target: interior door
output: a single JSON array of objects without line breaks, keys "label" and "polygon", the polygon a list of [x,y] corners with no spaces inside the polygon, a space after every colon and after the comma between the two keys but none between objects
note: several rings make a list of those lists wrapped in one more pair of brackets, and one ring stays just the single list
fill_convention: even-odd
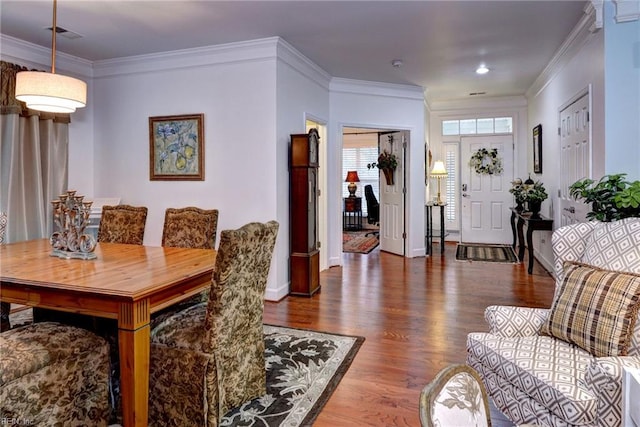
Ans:
[{"label": "interior door", "polygon": [[394,180],[392,185],[388,184],[381,170],[380,177],[380,249],[392,253],[404,256],[404,245],[405,233],[404,228],[405,224],[404,219],[404,155],[408,138],[408,131],[401,131],[399,132],[383,133],[379,134],[379,152],[388,151],[396,156],[398,165],[394,173]]},{"label": "interior door", "polygon": [[561,226],[586,221],[586,215],[591,209],[586,203],[575,201],[569,194],[569,186],[578,180],[591,177],[591,166],[590,162],[591,144],[589,122],[589,95],[585,94],[560,112],[560,141],[561,145],[560,152],[561,160],[560,181],[560,220]]},{"label": "interior door", "polygon": [[[510,222],[511,213],[509,209],[513,204],[513,196],[509,191],[513,177],[513,135],[501,135],[499,136],[473,136],[461,138],[461,234],[461,241],[469,243],[511,243],[513,238]],[[503,172],[498,175],[478,174],[469,164],[469,158],[481,148],[492,149],[497,149],[503,165]]]}]

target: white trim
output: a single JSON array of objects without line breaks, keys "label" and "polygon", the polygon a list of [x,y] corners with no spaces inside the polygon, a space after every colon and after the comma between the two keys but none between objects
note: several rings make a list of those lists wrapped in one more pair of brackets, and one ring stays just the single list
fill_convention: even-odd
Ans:
[{"label": "white trim", "polygon": [[616,7],[615,20],[618,23],[636,21],[640,19],[640,0],[612,0]]},{"label": "white trim", "polygon": [[527,107],[527,99],[523,96],[516,96],[492,97],[459,100],[443,101],[433,101],[429,104],[431,113],[436,113],[442,111],[456,111],[465,110],[472,111],[496,109],[510,109],[523,107]]},{"label": "white trim", "polygon": [[289,291],[290,285],[288,283],[280,286],[276,290],[267,287],[265,291],[265,300],[270,301],[276,302],[281,300],[289,295]]},{"label": "white trim", "polygon": [[350,93],[364,95],[382,96],[398,98],[404,98],[418,100],[424,100],[424,91],[422,87],[418,86],[396,84],[376,82],[339,78],[332,78],[330,84],[330,91],[333,93]]},{"label": "white trim", "polygon": [[278,38],[277,47],[277,55],[279,60],[295,69],[303,75],[321,86],[324,90],[329,90],[331,77],[327,72],[309,59],[284,40],[285,39]]}]

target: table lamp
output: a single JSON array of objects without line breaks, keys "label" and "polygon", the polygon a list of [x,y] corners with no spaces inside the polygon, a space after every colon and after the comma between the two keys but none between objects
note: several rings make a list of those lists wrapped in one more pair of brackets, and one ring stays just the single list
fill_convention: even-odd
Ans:
[{"label": "table lamp", "polygon": [[445,168],[443,161],[435,161],[434,166],[431,172],[431,177],[435,178],[438,183],[437,202],[438,206],[443,204],[441,197],[441,180],[447,177],[448,173]]},{"label": "table lamp", "polygon": [[349,197],[356,197],[355,193],[357,189],[357,185],[354,183],[359,182],[360,182],[357,171],[348,171],[347,174],[347,178],[346,176],[345,182],[349,182],[349,184],[347,188],[349,192]]}]

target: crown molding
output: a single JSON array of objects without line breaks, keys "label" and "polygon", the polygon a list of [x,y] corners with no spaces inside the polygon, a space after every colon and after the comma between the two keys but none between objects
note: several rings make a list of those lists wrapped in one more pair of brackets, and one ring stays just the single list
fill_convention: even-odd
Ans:
[{"label": "crown molding", "polygon": [[292,68],[319,85],[326,90],[329,90],[330,86],[331,76],[323,69],[309,59],[280,37],[277,44],[277,54],[278,60]]},{"label": "crown molding", "polygon": [[332,93],[347,93],[363,95],[372,95],[389,97],[410,99],[424,101],[424,89],[420,86],[396,84],[340,78],[331,78],[330,89]]},{"label": "crown molding", "polygon": [[[528,98],[534,97],[541,93],[544,89],[560,71],[591,38],[596,36],[599,31],[597,22],[599,13],[601,18],[602,9],[598,12],[592,1],[585,6],[584,15],[568,36],[547,65],[526,92],[525,95]],[[596,3],[601,0],[594,0]],[[602,23],[600,23],[600,28],[602,27]]]},{"label": "crown molding", "polygon": [[[0,56],[3,60],[33,69],[38,69],[46,71],[50,71],[51,67],[51,49],[47,48],[6,35],[0,33],[0,45],[1,47]],[[72,74],[79,77],[90,78],[93,74],[91,61],[85,60],[56,50],[56,71],[61,71],[65,74]]]},{"label": "crown molding", "polygon": [[491,97],[474,98],[453,100],[437,101],[432,101],[429,103],[431,112],[435,113],[440,111],[483,110],[508,109],[527,107],[527,100],[524,96],[518,95],[513,96]]},{"label": "crown molding", "polygon": [[628,22],[640,20],[640,0],[612,0],[616,7],[615,19],[617,23]]}]

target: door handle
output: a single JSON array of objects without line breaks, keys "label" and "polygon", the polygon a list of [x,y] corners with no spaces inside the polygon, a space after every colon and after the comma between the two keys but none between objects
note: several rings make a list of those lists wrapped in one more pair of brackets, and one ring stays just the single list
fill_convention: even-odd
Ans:
[{"label": "door handle", "polygon": [[573,206],[569,208],[564,208],[563,210],[567,211],[573,214],[574,212],[575,214],[575,209]]},{"label": "door handle", "polygon": [[464,193],[463,192],[462,197],[469,198],[472,196],[468,195],[470,194]]}]

